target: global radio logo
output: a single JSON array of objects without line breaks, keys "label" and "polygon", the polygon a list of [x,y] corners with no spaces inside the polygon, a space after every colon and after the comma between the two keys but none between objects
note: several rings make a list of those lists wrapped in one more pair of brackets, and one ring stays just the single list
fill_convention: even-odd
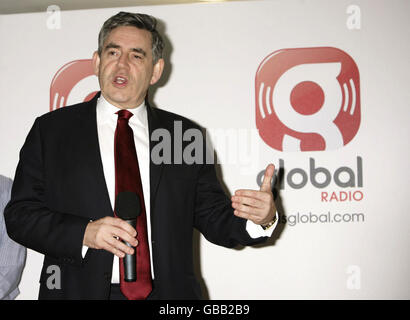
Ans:
[{"label": "global radio logo", "polygon": [[347,53],[339,49],[330,47],[316,47],[312,48],[295,48],[278,50],[267,56],[260,65],[256,73],[255,84],[256,116],[256,125],[264,142],[274,149],[281,151],[314,151],[338,149],[349,143],[357,134],[361,121],[359,72],[355,62]]},{"label": "global radio logo", "polygon": [[91,59],[84,59],[80,60],[74,60],[63,65],[56,73],[51,81],[50,90],[50,111],[69,105],[77,103],[91,100],[99,90],[98,80],[94,73]]}]

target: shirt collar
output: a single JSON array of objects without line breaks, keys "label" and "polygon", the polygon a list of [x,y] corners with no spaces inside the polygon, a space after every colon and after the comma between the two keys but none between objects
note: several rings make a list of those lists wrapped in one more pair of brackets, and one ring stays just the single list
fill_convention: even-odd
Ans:
[{"label": "shirt collar", "polygon": [[[104,122],[112,120],[110,119],[115,119],[116,122],[118,117],[119,116],[115,113],[122,109],[115,106],[110,103],[104,98],[102,94],[101,94],[97,101],[97,108],[101,115],[101,120]],[[129,123],[141,126],[147,129],[148,125],[147,112],[146,106],[144,101],[138,107],[131,109],[126,109],[134,115],[130,118]]]}]

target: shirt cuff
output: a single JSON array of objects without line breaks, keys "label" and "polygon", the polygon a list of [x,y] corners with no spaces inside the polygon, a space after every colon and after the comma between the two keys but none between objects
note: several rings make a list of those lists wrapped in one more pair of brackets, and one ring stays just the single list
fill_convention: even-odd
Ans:
[{"label": "shirt cuff", "polygon": [[84,245],[82,247],[82,258],[84,259],[85,256],[88,250],[88,247]]},{"label": "shirt cuff", "polygon": [[272,226],[265,230],[261,227],[261,225],[256,224],[252,221],[251,220],[247,220],[246,226],[246,230],[252,239],[253,238],[266,237],[270,237],[272,234],[277,225],[278,221],[278,214],[276,211],[276,220],[274,224]]},{"label": "shirt cuff", "polygon": [[[82,253],[81,251],[82,255],[83,260],[84,259],[86,254],[88,250],[88,247],[84,245],[82,247]],[[93,220],[88,221],[91,222],[93,222]]]}]

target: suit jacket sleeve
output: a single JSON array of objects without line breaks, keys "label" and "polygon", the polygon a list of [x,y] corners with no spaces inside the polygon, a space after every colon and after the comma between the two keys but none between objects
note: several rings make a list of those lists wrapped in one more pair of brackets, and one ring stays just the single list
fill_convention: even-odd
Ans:
[{"label": "suit jacket sleeve", "polygon": [[205,164],[200,168],[196,193],[196,205],[194,219],[194,226],[204,235],[206,239],[215,244],[231,248],[240,245],[252,245],[266,241],[267,237],[251,238],[246,229],[246,224],[247,220],[235,216],[231,205],[231,201],[224,192],[216,176],[214,164]]},{"label": "suit jacket sleeve", "polygon": [[53,177],[46,177],[46,170],[44,170],[43,153],[44,148],[41,135],[41,118],[37,118],[20,152],[20,159],[17,167],[11,195],[11,199],[5,209],[5,220],[9,236],[14,240],[22,245],[44,254],[60,260],[65,263],[72,264],[82,264],[81,251],[84,233],[89,220],[75,215],[50,210],[47,205],[47,196],[46,179],[53,179]]}]

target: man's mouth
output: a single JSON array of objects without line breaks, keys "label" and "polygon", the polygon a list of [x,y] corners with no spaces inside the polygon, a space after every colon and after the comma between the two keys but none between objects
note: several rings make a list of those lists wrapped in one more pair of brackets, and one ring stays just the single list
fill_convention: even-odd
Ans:
[{"label": "man's mouth", "polygon": [[128,84],[128,79],[126,77],[122,76],[115,76],[113,82],[114,85],[118,87],[122,87],[126,86],[127,82]]}]

